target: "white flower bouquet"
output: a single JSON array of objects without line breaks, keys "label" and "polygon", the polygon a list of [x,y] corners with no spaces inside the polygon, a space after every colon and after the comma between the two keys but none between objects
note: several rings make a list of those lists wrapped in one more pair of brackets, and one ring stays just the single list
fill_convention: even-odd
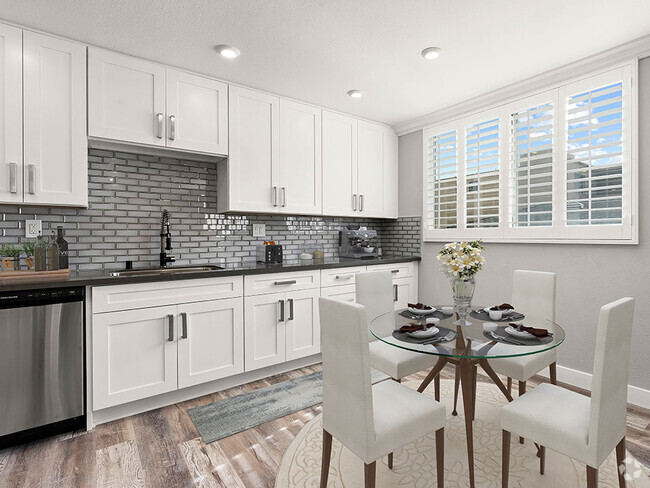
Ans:
[{"label": "white flower bouquet", "polygon": [[441,263],[440,268],[442,272],[452,280],[467,281],[473,278],[482,268],[485,258],[481,255],[484,248],[480,240],[471,241],[453,242],[444,245],[437,256],[437,258]]}]

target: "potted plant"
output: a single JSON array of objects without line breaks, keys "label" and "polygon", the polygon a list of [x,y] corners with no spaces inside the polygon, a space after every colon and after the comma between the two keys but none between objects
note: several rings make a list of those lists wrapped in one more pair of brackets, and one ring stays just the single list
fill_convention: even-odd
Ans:
[{"label": "potted plant", "polygon": [[25,241],[22,246],[22,250],[26,257],[25,259],[25,263],[29,269],[33,268],[34,264],[33,256],[34,258],[35,247],[34,243],[30,241]]},{"label": "potted plant", "polygon": [[11,245],[3,245],[0,249],[0,253],[5,259],[2,260],[3,267],[7,270],[16,270],[16,271],[20,269],[20,256],[22,253],[22,249]]}]

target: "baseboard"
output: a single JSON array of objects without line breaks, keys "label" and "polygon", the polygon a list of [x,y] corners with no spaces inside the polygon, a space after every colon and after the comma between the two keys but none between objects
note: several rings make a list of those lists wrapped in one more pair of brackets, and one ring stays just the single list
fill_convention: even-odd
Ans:
[{"label": "baseboard", "polygon": [[[557,368],[557,375],[558,381],[566,383],[576,387],[591,391],[592,378],[591,374],[558,365]],[[628,385],[628,403],[648,409],[650,409],[650,390],[643,389],[635,386]],[[540,373],[540,376],[548,378],[548,369]]]}]

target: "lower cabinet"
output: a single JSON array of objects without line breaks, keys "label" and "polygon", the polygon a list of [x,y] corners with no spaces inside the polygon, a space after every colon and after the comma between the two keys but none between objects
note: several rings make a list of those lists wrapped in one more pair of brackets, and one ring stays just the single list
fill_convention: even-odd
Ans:
[{"label": "lower cabinet", "polygon": [[245,363],[245,370],[249,371],[319,353],[320,349],[320,330],[318,308],[319,288],[299,290],[245,297],[245,312],[244,327],[246,340],[244,349]]},{"label": "lower cabinet", "polygon": [[356,302],[356,296],[355,285],[344,285],[340,286],[334,286],[323,288],[321,290],[321,296],[338,300],[352,302]]},{"label": "lower cabinet", "polygon": [[397,310],[407,308],[408,303],[415,303],[418,301],[417,296],[417,291],[412,278],[408,277],[409,278],[393,278],[393,298],[396,311]]},{"label": "lower cabinet", "polygon": [[97,410],[145,398],[243,372],[243,361],[242,298],[234,298],[210,301],[97,314],[93,314],[93,409]]}]

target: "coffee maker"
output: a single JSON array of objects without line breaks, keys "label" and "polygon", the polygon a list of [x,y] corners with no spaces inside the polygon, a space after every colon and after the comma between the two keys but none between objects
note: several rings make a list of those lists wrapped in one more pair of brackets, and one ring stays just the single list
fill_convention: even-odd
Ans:
[{"label": "coffee maker", "polygon": [[340,258],[364,259],[372,259],[378,257],[378,249],[377,247],[378,235],[376,230],[370,230],[365,227],[361,227],[356,230],[348,229],[339,231],[339,254]]}]

